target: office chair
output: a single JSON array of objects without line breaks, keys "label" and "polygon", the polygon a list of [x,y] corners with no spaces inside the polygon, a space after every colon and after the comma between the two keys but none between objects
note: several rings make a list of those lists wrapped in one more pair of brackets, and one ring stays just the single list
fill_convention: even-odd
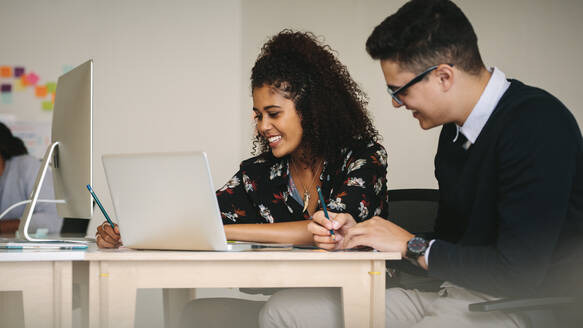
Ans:
[{"label": "office chair", "polygon": [[414,234],[433,232],[435,217],[436,219],[439,197],[439,191],[435,189],[397,189],[388,191],[389,211],[389,220]]},{"label": "office chair", "polygon": [[[439,196],[439,191],[435,189],[397,189],[388,191],[389,215],[389,220],[415,235],[426,235],[432,233],[434,229],[434,222],[437,215]],[[406,260],[399,261],[387,261],[387,272],[391,275],[387,282],[387,287],[400,287],[406,289],[417,289],[423,291],[438,291],[442,281],[438,279],[428,277],[426,271],[413,265]]]},{"label": "office chair", "polygon": [[512,298],[469,304],[469,312],[484,312],[501,311],[520,314],[530,328],[565,327],[580,327],[583,319],[580,313],[583,305],[581,301],[573,297],[544,297],[540,298],[530,298],[512,299]]}]

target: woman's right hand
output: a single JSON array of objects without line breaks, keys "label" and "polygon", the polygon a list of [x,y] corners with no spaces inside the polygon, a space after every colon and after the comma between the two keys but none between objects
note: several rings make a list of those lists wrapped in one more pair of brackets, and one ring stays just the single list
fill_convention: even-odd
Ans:
[{"label": "woman's right hand", "polygon": [[106,221],[101,224],[101,225],[97,227],[96,240],[97,246],[100,248],[116,248],[121,247],[122,243],[118,225],[116,223],[113,229],[110,224]]},{"label": "woman's right hand", "polygon": [[[342,241],[348,230],[356,224],[356,222],[352,216],[348,213],[340,213],[328,212],[330,219],[326,218],[324,212],[321,210],[313,214],[311,222],[308,225],[308,231],[312,233],[313,235],[314,244],[320,248],[329,250],[340,249],[342,246]],[[330,230],[334,230],[334,235],[330,234]]]}]

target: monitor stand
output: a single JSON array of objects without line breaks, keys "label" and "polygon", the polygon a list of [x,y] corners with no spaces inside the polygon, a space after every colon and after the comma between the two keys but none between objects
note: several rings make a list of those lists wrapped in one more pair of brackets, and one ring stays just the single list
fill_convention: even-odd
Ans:
[{"label": "monitor stand", "polygon": [[[41,188],[43,184],[46,173],[49,167],[50,160],[53,156],[53,154],[57,154],[55,151],[59,143],[60,142],[54,142],[47,148],[40,168],[31,194],[29,203],[26,206],[22,216],[20,219],[19,228],[16,234],[16,238],[34,242],[45,242],[65,241],[63,240],[41,239],[31,237],[28,231],[29,225],[35,208],[37,203]],[[53,160],[54,165],[58,165],[57,155]],[[65,242],[76,242],[74,241],[68,240]]]}]

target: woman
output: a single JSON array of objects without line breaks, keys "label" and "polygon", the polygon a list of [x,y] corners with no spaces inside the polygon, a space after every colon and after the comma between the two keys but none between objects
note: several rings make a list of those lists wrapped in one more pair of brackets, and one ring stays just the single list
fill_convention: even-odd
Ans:
[{"label": "woman", "polygon": [[[30,156],[22,140],[14,136],[6,125],[0,122],[0,213],[4,212],[10,206],[21,201],[28,200],[32,191],[38,171],[41,165],[39,159]],[[40,228],[45,229],[50,233],[59,233],[64,220],[58,216],[55,204],[38,203],[35,208],[29,228],[33,232]],[[0,233],[9,234],[18,230],[20,219],[23,213],[25,205],[12,209],[0,222]],[[49,171],[38,199],[54,199],[52,177]]]},{"label": "woman", "polygon": [[[256,132],[253,149],[256,156],[242,162],[236,175],[216,192],[228,240],[234,240],[304,244],[313,244],[313,236],[307,229],[308,219],[315,215],[323,215],[315,187],[321,187],[328,210],[352,216],[358,222],[376,215],[387,216],[386,167],[387,156],[383,147],[377,143],[379,137],[368,116],[366,109],[366,96],[351,78],[346,68],[334,56],[329,46],[321,44],[313,34],[284,30],[264,44],[252,70],[251,81]],[[97,244],[101,247],[116,247],[121,244],[118,231],[103,223],[97,230]]]}]

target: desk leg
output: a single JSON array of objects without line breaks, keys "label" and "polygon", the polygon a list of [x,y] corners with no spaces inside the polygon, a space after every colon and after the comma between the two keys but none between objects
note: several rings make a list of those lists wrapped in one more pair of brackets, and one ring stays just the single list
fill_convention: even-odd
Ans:
[{"label": "desk leg", "polygon": [[100,316],[100,323],[102,328],[117,327],[135,328],[135,316],[137,287],[136,282],[137,276],[136,271],[131,262],[130,263],[116,262],[101,262],[100,265]]},{"label": "desk leg", "polygon": [[72,267],[71,262],[62,262],[48,262],[33,264],[35,265],[17,263],[16,266],[20,265],[24,266],[21,274],[32,269],[35,275],[22,290],[24,321],[25,327],[44,327],[48,326],[70,328],[72,325]]},{"label": "desk leg", "polygon": [[344,286],[342,289],[343,311],[344,315],[344,328],[352,328],[371,327],[369,313],[370,311],[368,307],[370,298],[370,289],[357,285],[353,285],[349,286]]},{"label": "desk leg", "polygon": [[53,262],[54,282],[53,288],[54,294],[53,292],[54,315],[53,317],[54,327],[71,328],[72,326],[72,265],[71,261],[65,262],[58,261],[60,262]]},{"label": "desk leg", "polygon": [[43,327],[59,327],[53,323],[55,323],[55,318],[53,315],[57,312],[55,308],[46,305],[47,302],[54,301],[54,297],[50,297],[50,301],[45,298],[49,295],[53,296],[53,290],[52,281],[45,286],[37,286],[37,288],[24,289],[22,293],[24,318],[24,325],[26,328]]},{"label": "desk leg", "polygon": [[385,270],[384,261],[372,261],[368,275],[368,282],[365,286],[359,281],[356,280],[350,284],[342,287],[342,296],[345,328],[365,327],[384,328],[385,318],[384,307],[385,309]]},{"label": "desk leg", "polygon": [[173,289],[169,289],[165,288],[163,292],[164,318],[165,328],[174,328],[178,327],[179,322],[183,309],[187,302],[196,298],[196,289],[177,288]]},{"label": "desk leg", "polygon": [[371,327],[380,328],[384,328],[386,315],[385,312],[386,306],[385,301],[386,289],[385,291],[386,268],[385,261],[373,261],[373,269],[370,274],[372,279],[371,284],[371,304],[370,308],[371,312]]},{"label": "desk leg", "polygon": [[96,328],[101,327],[100,320],[100,301],[101,303],[100,293],[101,289],[99,285],[100,281],[100,266],[99,262],[91,261],[88,265],[88,302],[86,305],[87,307],[84,316],[88,317],[87,318],[87,323],[89,328]]},{"label": "desk leg", "polygon": [[[81,328],[100,328],[99,321],[99,263],[92,261],[75,261],[73,264],[73,285],[75,289],[76,287],[79,295],[74,295],[81,312]],[[74,301],[74,306],[76,305]]]}]

